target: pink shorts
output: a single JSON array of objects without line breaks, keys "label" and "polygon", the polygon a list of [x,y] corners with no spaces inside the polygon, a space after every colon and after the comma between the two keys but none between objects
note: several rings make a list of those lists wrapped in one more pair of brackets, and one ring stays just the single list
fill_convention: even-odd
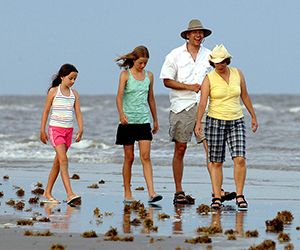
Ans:
[{"label": "pink shorts", "polygon": [[48,130],[50,141],[52,146],[55,147],[61,144],[65,144],[65,145],[68,149],[71,145],[73,132],[73,128],[65,128],[61,127],[49,126],[49,130]]}]

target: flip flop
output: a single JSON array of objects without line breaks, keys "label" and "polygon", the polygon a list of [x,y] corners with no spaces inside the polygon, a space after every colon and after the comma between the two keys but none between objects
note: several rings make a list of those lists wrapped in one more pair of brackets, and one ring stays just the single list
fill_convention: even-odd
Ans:
[{"label": "flip flop", "polygon": [[60,204],[61,202],[60,201],[55,199],[56,198],[51,198],[45,201],[41,201],[41,203],[46,204]]},{"label": "flip flop", "polygon": [[131,204],[136,201],[134,198],[124,198],[123,203],[126,204]]},{"label": "flip flop", "polygon": [[159,201],[163,199],[163,196],[158,194],[154,194],[152,195],[150,200],[148,200],[148,203],[153,203]]},{"label": "flip flop", "polygon": [[74,194],[76,195],[71,196],[67,202],[67,204],[71,204],[77,200],[82,198],[81,197],[81,196]]}]

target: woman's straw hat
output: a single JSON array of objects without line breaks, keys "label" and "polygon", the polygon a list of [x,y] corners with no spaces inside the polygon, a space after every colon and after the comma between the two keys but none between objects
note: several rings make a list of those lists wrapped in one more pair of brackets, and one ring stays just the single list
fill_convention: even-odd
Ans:
[{"label": "woman's straw hat", "polygon": [[207,29],[204,28],[202,24],[199,20],[195,19],[196,20],[191,20],[189,24],[188,29],[182,32],[181,33],[181,37],[185,39],[187,39],[186,35],[187,35],[188,32],[195,30],[199,30],[199,29],[203,31],[204,33],[204,37],[205,37],[209,36],[212,32],[211,30]]},{"label": "woman's straw hat", "polygon": [[219,63],[228,58],[232,58],[232,57],[228,52],[226,48],[225,48],[223,44],[219,45],[221,46],[216,45],[212,52],[209,56],[209,60],[214,63]]}]

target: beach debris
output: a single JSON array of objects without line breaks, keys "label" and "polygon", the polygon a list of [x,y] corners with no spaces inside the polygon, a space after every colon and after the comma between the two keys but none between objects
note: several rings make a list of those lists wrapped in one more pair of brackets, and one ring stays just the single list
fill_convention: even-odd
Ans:
[{"label": "beach debris", "polygon": [[29,208],[24,211],[26,212],[32,212],[32,208]]},{"label": "beach debris", "polygon": [[210,235],[220,233],[224,232],[223,231],[222,227],[221,227],[217,225],[213,225],[215,226],[204,227],[200,227],[196,229],[196,232],[199,233],[205,233]]},{"label": "beach debris", "polygon": [[238,232],[232,229],[228,229],[230,230],[226,230],[224,234],[227,235],[239,234],[238,233]]},{"label": "beach debris", "polygon": [[131,212],[131,205],[129,204],[125,204],[124,207],[124,213],[126,214],[130,214]]},{"label": "beach debris", "polygon": [[134,190],[144,191],[146,189],[143,187],[138,187]]},{"label": "beach debris", "polygon": [[278,236],[278,240],[281,242],[289,242],[291,240],[289,234],[288,234],[281,232],[280,232]]},{"label": "beach debris", "polygon": [[98,237],[98,236],[95,231],[91,230],[92,231],[87,231],[82,234],[79,234],[84,238],[93,238]]},{"label": "beach debris", "polygon": [[24,206],[25,208],[25,203],[20,201],[17,203],[16,204],[14,207],[18,210],[23,210]]},{"label": "beach debris", "polygon": [[181,246],[179,246],[174,249],[176,250],[190,250],[190,248],[187,248],[187,249]]},{"label": "beach debris", "polygon": [[208,244],[206,247],[207,250],[209,250],[213,249],[212,245]]},{"label": "beach debris", "polygon": [[200,204],[196,210],[198,214],[199,213],[201,215],[208,215],[211,210],[209,206],[204,204],[201,204],[201,206]]},{"label": "beach debris", "polygon": [[146,228],[150,230],[158,232],[156,231],[158,231],[158,227],[156,225],[155,227],[153,226],[154,224],[153,220],[150,218],[146,218],[143,223],[143,224],[145,227]]},{"label": "beach debris", "polygon": [[142,223],[138,218],[134,218],[133,220],[129,222],[130,224],[134,226],[138,226]]},{"label": "beach debris", "polygon": [[93,184],[87,187],[88,188],[98,189],[99,188],[98,184],[94,183],[96,184]]},{"label": "beach debris", "polygon": [[229,235],[227,239],[228,240],[236,240],[237,239],[235,235],[233,234],[231,235]]},{"label": "beach debris", "polygon": [[149,239],[151,240],[149,242],[150,244],[154,243],[154,238],[153,237]]},{"label": "beach debris", "polygon": [[149,215],[146,209],[145,208],[141,208],[137,214],[141,219],[144,219]]},{"label": "beach debris", "polygon": [[294,218],[291,212],[289,211],[283,210],[285,211],[279,212],[278,211],[276,218],[282,220],[284,224],[286,224],[292,221]]},{"label": "beach debris", "polygon": [[204,236],[199,236],[192,239],[186,239],[185,242],[188,243],[196,244],[199,243],[210,243],[212,242],[211,238],[210,238],[206,235]]},{"label": "beach debris", "polygon": [[16,195],[17,193],[17,196],[21,197],[25,195],[25,191],[24,190],[20,188],[21,189],[17,190]]},{"label": "beach debris", "polygon": [[4,175],[3,178],[5,180],[9,179],[9,176],[8,175]]},{"label": "beach debris", "polygon": [[16,185],[11,186],[15,189],[20,189],[20,187]]},{"label": "beach debris", "polygon": [[103,218],[103,214],[100,213],[100,210],[97,206],[96,209],[94,211],[94,216],[99,218]]},{"label": "beach debris", "polygon": [[48,250],[64,250],[68,247],[67,246],[66,244],[65,246],[59,243],[57,244],[52,244],[50,249]]},{"label": "beach debris", "polygon": [[258,231],[257,230],[251,231],[249,230],[245,232],[244,236],[247,237],[258,237],[259,235]]},{"label": "beach debris", "polygon": [[0,191],[0,197],[3,197],[4,195],[3,191]]},{"label": "beach debris", "polygon": [[40,198],[36,196],[34,197],[29,199],[28,203],[33,204],[34,204],[38,203],[39,199]]},{"label": "beach debris", "polygon": [[300,227],[298,226],[297,225],[296,230],[300,230]]},{"label": "beach debris", "polygon": [[35,224],[30,220],[20,220],[16,221],[17,223],[17,225],[24,226],[32,226]]},{"label": "beach debris", "polygon": [[34,185],[37,187],[38,187],[42,188],[43,186],[43,184],[38,182]]},{"label": "beach debris", "polygon": [[38,220],[40,222],[50,222],[50,219],[46,217],[44,217]]},{"label": "beach debris", "polygon": [[294,249],[294,245],[293,244],[289,244],[285,246],[284,249],[287,250],[293,250]]},{"label": "beach debris", "polygon": [[278,232],[283,231],[283,221],[281,219],[275,218],[274,219],[270,221],[270,220],[265,221],[266,227],[267,227],[266,231],[273,232]]},{"label": "beach debris", "polygon": [[139,201],[135,201],[131,204],[131,208],[132,210],[137,211],[141,209],[144,209],[144,205],[139,199]]},{"label": "beach debris", "polygon": [[27,230],[24,232],[24,236],[53,236],[54,234],[55,233],[51,233],[50,230],[47,230],[42,233],[38,232],[37,233],[33,233],[32,231]]},{"label": "beach debris", "polygon": [[163,220],[164,222],[165,219],[169,219],[170,217],[170,215],[163,213],[162,214],[158,214],[158,220]]},{"label": "beach debris", "polygon": [[103,180],[101,180],[97,183],[101,184],[105,184],[105,181]]},{"label": "beach debris", "polygon": [[118,233],[116,228],[111,227],[109,231],[104,234],[104,236],[109,236],[109,238],[105,238],[104,241],[125,241],[130,242],[134,241],[134,237],[126,237],[122,238],[118,236]]},{"label": "beach debris", "polygon": [[186,199],[188,200],[189,204],[195,204],[195,198],[194,198],[190,195],[186,195]]},{"label": "beach debris", "polygon": [[259,245],[255,246],[251,246],[248,250],[271,250],[276,249],[276,243],[274,241],[270,240],[265,240],[264,242]]},{"label": "beach debris", "polygon": [[38,195],[42,195],[44,193],[44,189],[43,189],[39,187],[31,191],[32,194]]},{"label": "beach debris", "polygon": [[77,174],[73,174],[71,178],[72,179],[80,179],[80,176]]},{"label": "beach debris", "polygon": [[7,202],[6,203],[7,205],[14,206],[15,205],[15,201],[12,199]]}]

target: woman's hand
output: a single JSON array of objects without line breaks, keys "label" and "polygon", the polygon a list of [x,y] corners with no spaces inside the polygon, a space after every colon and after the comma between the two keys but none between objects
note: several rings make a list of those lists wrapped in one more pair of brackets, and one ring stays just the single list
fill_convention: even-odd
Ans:
[{"label": "woman's hand", "polygon": [[128,117],[124,114],[120,116],[120,121],[122,125],[128,124]]},{"label": "woman's hand", "polygon": [[47,144],[48,138],[47,134],[45,133],[47,132],[41,132],[40,135],[40,140],[45,144]]},{"label": "woman's hand", "polygon": [[199,122],[201,123],[197,122],[194,130],[196,135],[198,136],[196,137],[200,137],[200,135],[202,132],[201,122]]},{"label": "woman's hand", "polygon": [[80,131],[77,131],[75,135],[76,137],[75,142],[80,142],[82,137],[83,131],[79,130]]},{"label": "woman's hand", "polygon": [[158,122],[154,122],[153,127],[154,125],[153,131],[152,129],[152,134],[156,134],[157,133],[159,129]]}]

